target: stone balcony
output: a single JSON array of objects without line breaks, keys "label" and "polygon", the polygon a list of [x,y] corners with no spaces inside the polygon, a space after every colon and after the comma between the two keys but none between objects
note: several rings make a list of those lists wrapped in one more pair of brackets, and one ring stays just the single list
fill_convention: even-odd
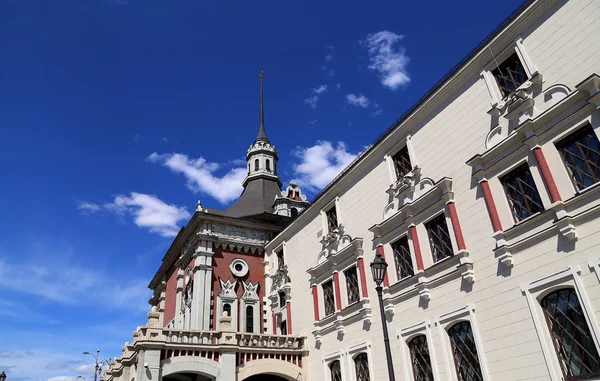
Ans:
[{"label": "stone balcony", "polygon": [[[137,328],[133,335],[133,342],[123,345],[121,356],[113,360],[101,379],[107,381],[128,381],[135,377],[136,381],[141,381],[146,379],[157,380],[144,375],[155,369],[160,380],[174,373],[188,372],[205,373],[207,379],[233,379],[229,377],[225,377],[221,374],[235,371],[235,380],[242,380],[253,374],[260,374],[261,368],[270,371],[277,368],[282,376],[296,376],[303,373],[303,359],[308,353],[305,343],[305,337],[300,336],[234,332],[231,328],[229,315],[220,318],[222,330],[216,331],[187,330],[162,328],[159,323],[160,313],[152,311],[148,315],[148,324]],[[190,368],[189,364],[199,364],[205,371]],[[181,364],[188,364],[186,368],[182,368]],[[149,353],[155,353],[154,357]]]}]

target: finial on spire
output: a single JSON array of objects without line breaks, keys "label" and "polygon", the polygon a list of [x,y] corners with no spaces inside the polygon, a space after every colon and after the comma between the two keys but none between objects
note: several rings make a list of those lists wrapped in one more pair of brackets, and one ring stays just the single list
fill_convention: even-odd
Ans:
[{"label": "finial on spire", "polygon": [[264,117],[263,94],[263,81],[264,71],[261,70],[261,71],[259,75],[260,81],[260,110],[259,129],[256,141],[262,141],[269,142],[264,125]]}]

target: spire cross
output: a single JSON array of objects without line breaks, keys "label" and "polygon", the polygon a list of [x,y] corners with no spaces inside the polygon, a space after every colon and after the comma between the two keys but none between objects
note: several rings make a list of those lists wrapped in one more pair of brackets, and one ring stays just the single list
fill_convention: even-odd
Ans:
[{"label": "spire cross", "polygon": [[263,81],[264,71],[261,70],[259,75],[260,81],[260,109],[259,126],[259,130],[256,141],[260,141],[259,140],[268,142],[268,140],[264,126],[264,119],[263,96]]}]

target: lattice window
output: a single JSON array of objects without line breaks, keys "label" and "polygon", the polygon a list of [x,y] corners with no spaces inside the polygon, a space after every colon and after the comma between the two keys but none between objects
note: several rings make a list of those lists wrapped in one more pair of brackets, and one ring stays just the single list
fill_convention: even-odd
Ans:
[{"label": "lattice window", "polygon": [[251,333],[254,331],[254,310],[253,306],[247,306],[246,309],[246,332]]},{"label": "lattice window", "polygon": [[583,379],[600,376],[600,358],[575,290],[570,288],[555,291],[545,297],[541,302],[544,313],[561,366],[565,380]]},{"label": "lattice window", "polygon": [[425,335],[420,335],[411,340],[408,344],[411,356],[412,367],[415,381],[434,381],[427,341]]},{"label": "lattice window", "polygon": [[506,97],[520,86],[527,81],[528,77],[524,68],[516,52],[503,62],[494,70],[492,72],[502,93],[503,97]]},{"label": "lattice window", "polygon": [[398,180],[403,177],[412,170],[412,165],[410,159],[408,148],[409,147],[405,146],[392,157],[392,158],[397,176]]},{"label": "lattice window", "polygon": [[471,326],[469,322],[463,321],[452,326],[448,331],[451,340],[453,356],[459,381],[482,381],[483,379],[475,342]]},{"label": "lattice window", "polygon": [[337,216],[336,207],[334,206],[326,212],[327,221],[328,227],[328,231],[331,232],[337,229],[339,224],[338,225],[338,220]]},{"label": "lattice window", "polygon": [[331,381],[342,381],[340,360],[336,360],[331,363],[329,367],[330,371],[330,375]]},{"label": "lattice window", "polygon": [[408,239],[406,236],[391,244],[393,250],[396,266],[398,279],[402,279],[414,275],[414,270],[411,256],[409,246]]},{"label": "lattice window", "polygon": [[530,171],[527,165],[523,164],[500,179],[503,185],[512,210],[513,216],[517,222],[544,210],[542,202],[538,191]]},{"label": "lattice window", "polygon": [[281,250],[276,253],[277,259],[277,261],[278,269],[282,271],[285,265],[283,250]]},{"label": "lattice window", "polygon": [[592,128],[589,124],[572,134],[561,141],[556,145],[562,157],[564,163],[570,173],[573,183],[579,191],[600,181],[600,141]]},{"label": "lattice window", "polygon": [[370,380],[368,360],[368,356],[365,352],[357,355],[354,359],[356,375],[356,381],[368,381]]},{"label": "lattice window", "polygon": [[327,316],[333,314],[335,311],[335,301],[334,296],[333,283],[332,281],[328,281],[322,285],[324,297],[325,315]]},{"label": "lattice window", "polygon": [[348,297],[348,303],[351,304],[356,302],[360,299],[360,295],[359,284],[357,274],[356,267],[352,267],[344,272],[346,280],[346,285]]},{"label": "lattice window", "polygon": [[451,240],[446,222],[445,215],[441,214],[430,221],[426,225],[434,261],[437,262],[441,260],[454,255]]}]

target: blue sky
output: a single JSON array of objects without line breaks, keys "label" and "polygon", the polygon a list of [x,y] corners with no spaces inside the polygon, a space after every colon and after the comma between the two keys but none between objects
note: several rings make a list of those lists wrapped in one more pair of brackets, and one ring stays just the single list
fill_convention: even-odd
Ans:
[{"label": "blue sky", "polygon": [[150,292],[146,288],[179,226],[185,225],[199,198],[204,206],[223,208],[238,196],[244,173],[243,157],[258,128],[258,72],[265,70],[265,105],[267,133],[280,154],[279,172],[284,184],[295,178],[311,197],[478,43],[519,4],[519,0],[494,1],[482,6],[480,1],[343,1],[332,2],[145,0],[0,0],[0,180],[0,209],[2,236],[0,247],[0,369],[6,371],[10,381],[38,380],[71,381],[79,374],[91,378],[90,361],[80,352],[101,349],[104,357],[115,357],[136,326],[144,324]]}]

